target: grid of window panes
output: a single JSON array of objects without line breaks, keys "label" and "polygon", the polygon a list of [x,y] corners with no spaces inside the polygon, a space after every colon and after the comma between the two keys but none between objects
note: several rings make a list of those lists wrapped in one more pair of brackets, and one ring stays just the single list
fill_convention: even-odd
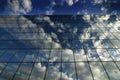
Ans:
[{"label": "grid of window panes", "polygon": [[[81,18],[82,14],[81,16],[77,16],[77,18],[73,18],[73,16],[49,16],[51,20],[44,21],[46,20],[46,16],[41,16],[40,19],[36,19],[31,22],[30,23],[30,19],[26,20],[20,16],[1,16],[0,25],[0,80],[120,80],[120,46],[119,42],[120,36],[120,31],[115,29],[117,28],[111,26],[107,27],[99,25],[94,26],[90,26],[86,23],[83,22]],[[32,17],[30,16],[26,16],[30,18]],[[41,19],[43,18],[44,20]],[[89,27],[84,27],[87,26]]]}]

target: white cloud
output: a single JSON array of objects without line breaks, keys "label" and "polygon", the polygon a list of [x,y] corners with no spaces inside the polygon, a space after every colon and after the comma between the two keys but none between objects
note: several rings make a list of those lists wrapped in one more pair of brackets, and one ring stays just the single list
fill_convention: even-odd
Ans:
[{"label": "white cloud", "polygon": [[8,3],[6,8],[9,12],[10,11],[11,14],[22,14],[20,13],[25,14],[31,11],[32,9],[32,5],[31,0],[8,0]]},{"label": "white cloud", "polygon": [[65,61],[70,62],[68,61],[73,61],[73,51],[70,49],[66,49],[62,50],[62,55],[63,63],[64,61],[67,62]]},{"label": "white cloud", "polygon": [[23,0],[23,4],[22,2],[23,6],[23,7],[25,11],[25,12],[29,12],[32,8],[32,4],[30,0]]},{"label": "white cloud", "polygon": [[79,79],[77,80],[92,80],[91,72],[90,71],[88,63],[82,62],[78,62],[80,63],[76,63],[77,73]]},{"label": "white cloud", "polygon": [[90,34],[88,33],[83,33],[82,35],[81,33],[80,39],[90,39]]},{"label": "white cloud", "polygon": [[102,10],[105,14],[108,10],[108,9],[104,7],[101,7],[101,12]]},{"label": "white cloud", "polygon": [[72,1],[74,0],[66,0],[66,1],[70,7],[71,6],[72,6],[74,2]]},{"label": "white cloud", "polygon": [[54,10],[52,9],[48,10],[46,10],[46,15],[52,15],[54,12]]},{"label": "white cloud", "polygon": [[102,80],[100,79],[104,80],[108,80],[107,76],[100,62],[95,63],[97,62],[92,62],[91,61],[90,66],[92,70],[93,76],[94,74],[94,79],[97,80]]},{"label": "white cloud", "polygon": [[49,23],[50,25],[50,26],[54,27],[54,25],[55,25],[53,21],[52,22],[48,16],[46,16],[42,19],[45,21]]},{"label": "white cloud", "polygon": [[75,60],[78,61],[87,61],[86,56],[86,55],[83,49],[79,50],[74,51]]},{"label": "white cloud", "polygon": [[83,20],[87,21],[88,22],[89,22],[91,17],[89,16],[91,15],[83,15]]},{"label": "white cloud", "polygon": [[103,3],[103,0],[94,0],[94,4],[99,4]]},{"label": "white cloud", "polygon": [[96,16],[98,21],[103,22],[104,25],[106,23],[103,21],[107,21],[110,17],[110,15],[98,16],[99,15]]},{"label": "white cloud", "polygon": [[[36,63],[33,71],[31,77],[30,75],[30,80],[35,80],[33,79],[38,80],[43,79],[45,74],[46,68],[44,65],[43,67],[41,63]],[[27,67],[26,66],[26,68],[27,68]]]},{"label": "white cloud", "polygon": [[75,3],[76,3],[80,0],[65,0],[68,5],[71,6]]},{"label": "white cloud", "polygon": [[54,9],[53,9],[56,4],[57,3],[53,0],[52,0],[50,4],[47,6],[46,15],[52,15],[54,13]]}]

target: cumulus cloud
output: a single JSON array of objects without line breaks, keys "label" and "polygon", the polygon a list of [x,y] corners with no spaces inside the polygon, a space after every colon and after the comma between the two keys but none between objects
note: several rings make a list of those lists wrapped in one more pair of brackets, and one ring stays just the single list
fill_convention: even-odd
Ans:
[{"label": "cumulus cloud", "polygon": [[8,0],[8,3],[6,8],[9,12],[10,11],[11,14],[15,14],[13,13],[18,14],[25,14],[31,11],[32,9],[32,4],[31,0]]},{"label": "cumulus cloud", "polygon": [[[107,21],[110,17],[110,15],[106,15],[102,16],[96,16],[98,21],[103,22],[101,21]],[[104,22],[102,23],[105,24]]]},{"label": "cumulus cloud", "polygon": [[65,0],[68,5],[71,6],[75,3],[76,3],[80,0]]},{"label": "cumulus cloud", "polygon": [[90,71],[88,63],[84,62],[78,62],[80,63],[76,63],[77,72],[78,78],[78,80],[82,80],[80,79],[87,80],[92,80],[91,72]]},{"label": "cumulus cloud", "polygon": [[109,10],[105,7],[101,7],[101,11],[105,13]]},{"label": "cumulus cloud", "polygon": [[103,68],[101,63],[99,62],[90,62],[90,66],[92,70],[93,76],[94,74],[94,79],[97,80],[102,80],[100,79],[108,80],[108,78],[104,70],[104,68]]},{"label": "cumulus cloud", "polygon": [[62,51],[62,61],[65,62],[69,62],[74,61],[73,56],[73,51],[70,49],[65,49],[63,50]]},{"label": "cumulus cloud", "polygon": [[[44,66],[40,63],[36,63],[32,73],[30,77],[30,80],[32,80],[36,79],[37,80],[44,79],[45,72],[46,70],[46,66]],[[27,67],[26,66],[26,68],[27,68]]]},{"label": "cumulus cloud", "polygon": [[83,49],[79,50],[76,50],[74,51],[75,61],[87,61],[86,56],[86,55]]},{"label": "cumulus cloud", "polygon": [[83,20],[88,21],[89,23],[90,19],[90,15],[83,15]]},{"label": "cumulus cloud", "polygon": [[103,3],[104,0],[94,0],[94,4],[99,4]]},{"label": "cumulus cloud", "polygon": [[56,2],[54,0],[52,1],[51,2],[47,8],[46,13],[48,15],[52,15],[54,13],[54,9],[53,9],[56,4]]}]

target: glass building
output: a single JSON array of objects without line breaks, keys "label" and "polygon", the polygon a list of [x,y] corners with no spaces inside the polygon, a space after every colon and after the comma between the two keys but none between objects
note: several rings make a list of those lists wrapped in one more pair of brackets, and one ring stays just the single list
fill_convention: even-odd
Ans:
[{"label": "glass building", "polygon": [[[31,0],[33,2],[26,2],[29,0],[23,1],[25,0],[20,0],[25,6],[22,4],[14,7],[14,5],[20,2],[18,1],[10,0],[6,3],[5,0],[2,0],[0,4],[7,4],[9,4],[4,10],[4,6],[1,6],[0,11],[0,80],[120,80],[120,19],[118,7],[119,3],[117,5],[117,0],[111,1],[111,5],[105,0],[91,0],[91,4],[90,6],[90,2],[78,2],[73,0],[73,3],[68,3],[70,2],[65,1],[68,6],[64,9],[59,5],[57,5],[58,12],[53,13],[57,15],[51,15],[51,12],[47,11],[50,15],[44,13],[44,8],[40,7],[46,4],[48,0],[43,1],[44,4],[40,6],[38,5],[36,0],[35,1]],[[91,8],[95,7],[95,11],[94,9],[87,10],[88,14],[85,12],[78,14],[74,15],[74,10],[69,12],[69,9],[71,9],[71,6],[78,4],[86,4]],[[100,13],[98,8],[101,6],[109,11],[105,14],[106,12]],[[53,7],[49,8],[53,10],[54,5],[61,2],[56,0],[52,0],[56,2],[51,4]],[[30,5],[37,3],[36,7],[31,11]],[[68,8],[68,13],[62,11],[67,10]],[[43,9],[43,13],[39,11]],[[84,5],[82,9],[83,9],[86,8]],[[92,1],[96,1],[96,4],[94,3]],[[72,8],[77,10],[79,8]],[[62,8],[61,12],[58,10]],[[112,9],[108,9],[110,6]],[[11,8],[12,5],[14,8]],[[85,1],[87,0],[82,0]]]}]

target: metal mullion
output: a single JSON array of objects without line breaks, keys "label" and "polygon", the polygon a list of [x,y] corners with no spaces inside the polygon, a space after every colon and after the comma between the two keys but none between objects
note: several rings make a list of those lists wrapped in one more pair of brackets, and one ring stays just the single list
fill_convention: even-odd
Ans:
[{"label": "metal mullion", "polygon": [[[89,63],[88,58],[86,52],[84,51],[84,52],[86,56],[87,61],[86,61],[89,67],[92,79],[94,80],[94,78],[92,70],[90,66],[90,61]],[[86,50],[85,49],[84,44],[83,46],[83,50]],[[83,40],[82,41],[83,43]]]},{"label": "metal mullion", "polygon": [[[119,70],[120,72],[120,68],[119,67],[113,58],[109,53],[107,49],[106,50],[108,54],[109,54],[116,66]],[[108,39],[110,43],[114,46],[112,42],[111,43],[110,39]],[[106,34],[102,31],[104,35]],[[100,28],[99,27],[99,29],[100,29]],[[112,33],[111,32],[111,34],[112,34]],[[108,47],[108,49],[109,49],[109,48]]]},{"label": "metal mullion", "polygon": [[19,64],[17,69],[12,78],[12,80],[14,80],[14,78],[19,69],[24,61],[25,57],[27,54],[23,57],[23,58],[21,62],[18,62]]},{"label": "metal mullion", "polygon": [[[115,40],[120,40],[120,39],[116,37],[112,32],[111,34],[117,39]],[[116,33],[118,33],[117,31]]]},{"label": "metal mullion", "polygon": [[50,50],[49,48],[50,52],[49,50],[49,56],[47,64],[44,77],[44,80],[46,79],[47,72],[48,70],[48,66],[50,61],[49,60],[50,60],[50,56],[52,47],[52,43],[51,46]]},{"label": "metal mullion", "polygon": [[[48,60],[45,72],[44,79],[45,80],[47,75],[48,68],[49,62],[49,57]],[[51,50],[50,49],[49,56],[50,57]]]},{"label": "metal mullion", "polygon": [[[29,50],[34,49],[32,50],[44,49],[51,49],[49,48],[2,48],[2,50],[7,50],[5,49],[10,50]],[[120,49],[120,48],[90,48],[93,49]],[[54,49],[67,49],[65,48],[51,48]],[[0,49],[1,49],[1,48],[0,47]]]},{"label": "metal mullion", "polygon": [[7,62],[5,65],[4,63],[4,68],[0,71],[0,75],[2,75],[3,72],[6,68],[8,64]]},{"label": "metal mullion", "polygon": [[6,51],[7,53],[6,49],[2,54],[1,56],[0,54],[0,58],[6,54],[7,54]]},{"label": "metal mullion", "polygon": [[[120,69],[116,62],[108,51],[106,48],[107,53],[109,54],[116,66],[119,70],[120,72]],[[109,40],[111,39],[108,39],[110,43],[114,46],[113,43]],[[115,36],[111,33],[116,39],[117,39],[116,36]],[[104,31],[103,34],[105,35]],[[108,47],[108,49],[109,49],[109,48]],[[115,48],[115,50],[116,50],[116,49]]]},{"label": "metal mullion", "polygon": [[[27,80],[30,80],[30,78],[34,68],[36,62],[34,60],[31,71],[29,72],[31,73],[27,75],[29,75]],[[37,57],[39,53],[39,49],[37,55]]]},{"label": "metal mullion", "polygon": [[[35,65],[35,61],[37,60],[34,60],[31,71],[30,70],[30,74],[28,74],[29,76],[28,75],[28,80],[30,80],[31,75],[33,71]],[[39,28],[37,32],[37,37],[40,37],[39,36]],[[39,50],[37,50],[38,54],[37,52],[37,57],[39,53]],[[39,38],[36,39],[38,40]]]},{"label": "metal mullion", "polygon": [[[1,76],[4,70],[5,70],[8,65],[8,64],[7,62],[4,68],[3,68],[0,74]],[[14,55],[10,57],[9,60],[11,60],[11,59]],[[16,55],[16,50],[15,53]]]},{"label": "metal mullion", "polygon": [[29,74],[28,75],[28,79],[26,80],[30,80],[31,75],[33,71],[35,65],[35,61],[32,65],[32,68]]},{"label": "metal mullion", "polygon": [[15,51],[14,54],[13,53],[9,60],[11,60],[13,57],[14,56],[17,54],[17,51]]},{"label": "metal mullion", "polygon": [[[112,61],[76,61],[76,63],[83,62],[114,62]],[[22,63],[20,62],[0,62],[1,63]],[[40,63],[40,62],[22,62],[23,63]],[[66,63],[74,63],[74,61],[70,61],[72,62],[63,62]],[[58,62],[60,61],[56,62],[58,61],[55,62],[54,63],[61,63],[62,62]],[[41,63],[48,63],[46,62],[41,62]],[[116,62],[120,62],[120,61],[116,61]],[[53,63],[53,62],[50,62],[49,63],[51,63]]]},{"label": "metal mullion", "polygon": [[0,76],[2,71],[3,70],[7,63],[0,62],[1,65],[2,63],[3,67],[1,67]]},{"label": "metal mullion", "polygon": [[[93,40],[92,43],[95,49],[95,51],[98,55],[100,61],[103,67],[103,69],[104,69],[107,76],[109,80],[110,80],[110,78],[107,71],[106,70],[105,66],[104,66],[102,61],[99,55],[96,50],[97,48],[96,49],[93,43]],[[102,31],[101,28],[100,30]],[[102,47],[102,49],[103,49],[103,48]]]},{"label": "metal mullion", "polygon": [[[28,80],[30,80],[31,75],[33,71],[36,61],[35,58],[34,60],[31,71],[30,70],[30,74],[28,74]],[[37,32],[37,38],[39,35],[39,29]],[[37,52],[37,57],[39,53],[39,50],[37,50],[38,54]],[[37,39],[38,41],[38,38]]]},{"label": "metal mullion", "polygon": [[73,45],[74,47],[73,41],[75,40],[72,40],[72,44],[73,56],[75,68],[76,76],[76,80],[78,80],[78,77],[76,64],[74,52],[74,48]]},{"label": "metal mullion", "polygon": [[[38,39],[5,39],[0,39],[0,41],[20,41],[18,40],[25,41],[38,41]],[[95,39],[73,39],[76,40],[97,40]],[[71,39],[59,39],[62,40],[73,40]],[[49,39],[39,39],[40,40],[51,40]],[[111,40],[116,40],[116,39],[110,39]],[[104,40],[104,39],[100,39],[100,40]],[[108,39],[106,39],[106,40],[110,40]],[[117,40],[120,40],[120,39],[117,39]]]},{"label": "metal mullion", "polygon": [[[96,50],[96,48],[95,51],[98,55],[100,61],[102,65],[104,70],[105,70],[105,72],[109,80],[110,80],[110,78],[107,71],[106,70],[105,65],[104,67],[103,62],[100,57]],[[95,47],[94,44],[92,45]],[[92,41],[92,43],[93,43],[93,42]],[[107,62],[107,61],[106,60],[106,62]]]},{"label": "metal mullion", "polygon": [[116,66],[119,70],[120,72],[120,69],[116,62],[113,58],[109,53],[107,49],[106,50],[107,52],[111,57]]},{"label": "metal mullion", "polygon": [[[96,32],[99,33],[100,32],[100,34],[102,30],[100,28],[100,31],[92,31],[95,29],[92,27],[91,26],[92,32],[91,30],[92,33]],[[97,26],[96,28],[98,28]]]},{"label": "metal mullion", "polygon": [[60,49],[61,56],[61,60],[60,65],[61,63],[61,69],[60,80],[62,80],[62,49]]},{"label": "metal mullion", "polygon": [[[15,34],[13,33],[17,34],[15,33],[20,34],[23,33],[21,34],[26,33],[38,33],[37,31],[35,32],[14,32],[12,31],[11,33]],[[111,33],[120,33],[120,32],[108,32]],[[0,32],[0,33],[9,34],[5,32],[4,32]],[[60,32],[63,33],[72,33],[70,32]],[[78,33],[83,33],[85,31],[81,32],[75,32]],[[88,31],[86,32],[84,33],[92,33]],[[40,33],[45,33],[46,35],[46,32],[39,32]],[[103,32],[99,32],[97,33],[101,33]],[[107,31],[106,33],[108,33]],[[83,28],[84,28],[84,27],[83,26]],[[101,29],[101,31],[102,31],[102,30]]]}]

